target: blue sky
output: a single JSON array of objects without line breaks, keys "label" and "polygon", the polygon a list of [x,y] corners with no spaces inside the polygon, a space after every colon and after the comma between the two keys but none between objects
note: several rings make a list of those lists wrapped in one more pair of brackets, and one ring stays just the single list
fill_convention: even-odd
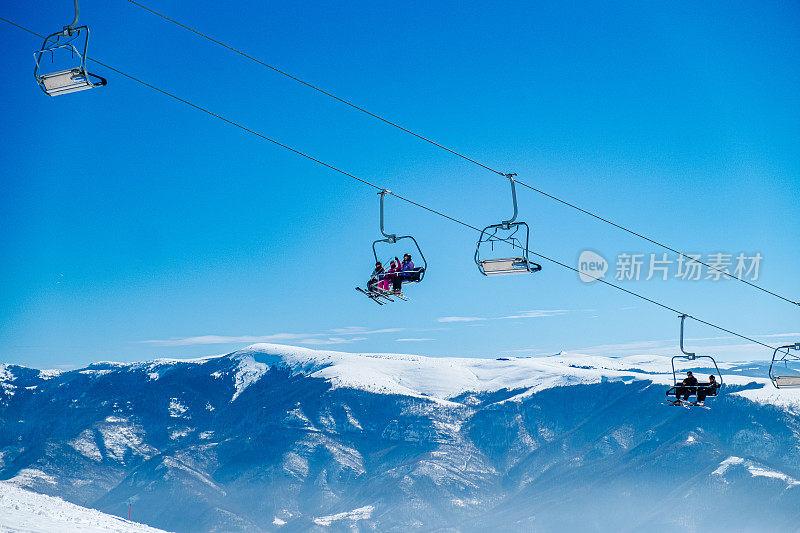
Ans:
[{"label": "blue sky", "polygon": [[[395,199],[387,199],[387,230],[416,235],[431,266],[423,284],[406,289],[411,301],[378,308],[353,290],[371,271],[371,242],[378,237],[376,191],[93,65],[110,82],[106,88],[50,99],[38,90],[31,75],[38,40],[4,23],[3,143],[0,206],[0,360],[39,367],[74,366],[100,359],[129,360],[224,353],[258,340],[344,350],[480,356],[548,354],[566,350],[608,354],[673,352],[679,323],[674,314],[605,286],[581,283],[576,274],[544,261],[541,274],[483,278],[472,263],[476,234]],[[371,110],[553,194],[691,253],[762,254],[759,284],[797,300],[800,220],[795,204],[800,192],[800,7],[787,2],[672,2],[661,5],[625,3],[453,2],[238,2],[234,11],[217,3],[151,0],[148,5]],[[123,0],[83,0],[80,18],[91,30],[90,55],[359,176],[477,226],[497,223],[511,214],[508,187],[504,180],[169,24]],[[625,287],[722,326],[776,344],[800,340],[800,309],[736,282],[622,281]],[[660,254],[662,250],[525,189],[519,189],[520,218],[532,225],[532,249],[575,266],[582,250],[595,250],[614,264],[618,253]],[[45,34],[71,21],[71,2],[51,0],[4,5],[0,15]],[[765,359],[768,351],[691,322],[687,333],[702,350],[729,359]]]}]

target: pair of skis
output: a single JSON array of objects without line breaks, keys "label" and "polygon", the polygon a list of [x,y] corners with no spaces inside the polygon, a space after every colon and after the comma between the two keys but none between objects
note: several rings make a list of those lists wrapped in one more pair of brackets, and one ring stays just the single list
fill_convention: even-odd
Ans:
[{"label": "pair of skis", "polygon": [[368,297],[379,305],[383,305],[387,303],[394,302],[396,298],[401,300],[408,301],[408,298],[401,294],[376,288],[372,290],[367,290],[361,287],[356,287],[355,289]]},{"label": "pair of skis", "polygon": [[675,400],[671,401],[667,401],[667,405],[674,406],[681,406],[687,409],[690,409],[695,407],[710,410],[710,407],[700,404],[683,400]]}]

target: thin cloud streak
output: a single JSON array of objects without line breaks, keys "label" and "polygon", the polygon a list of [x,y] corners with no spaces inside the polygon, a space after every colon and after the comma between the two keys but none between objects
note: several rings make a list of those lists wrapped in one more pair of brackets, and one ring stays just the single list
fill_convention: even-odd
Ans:
[{"label": "thin cloud streak", "polygon": [[310,345],[328,345],[352,343],[367,340],[367,337],[320,337],[312,335],[290,334],[277,334],[264,336],[223,336],[211,335],[171,339],[138,341],[141,343],[164,347],[222,344],[233,344],[242,343],[251,344],[265,342],[274,342],[279,341]]},{"label": "thin cloud streak", "polygon": [[514,315],[495,317],[475,317],[453,316],[443,317],[437,318],[437,322],[444,323],[464,323],[497,320],[527,319],[530,318],[544,318],[568,314],[568,310],[531,310],[523,311]]},{"label": "thin cloud streak", "polygon": [[349,326],[351,327],[333,329],[323,333],[280,333],[260,336],[252,335],[233,336],[213,335],[207,335],[188,337],[179,337],[167,339],[159,339],[138,341],[139,343],[165,347],[222,344],[230,344],[245,343],[249,344],[265,342],[291,342],[299,344],[320,345],[343,344],[367,340],[367,335],[404,332],[406,328],[390,328],[371,330],[363,327]]},{"label": "thin cloud streak", "polygon": [[281,341],[299,341],[313,336],[313,334],[297,334],[281,333],[279,334],[260,336],[230,336],[208,335],[189,337],[166,339],[144,340],[139,342],[143,344],[150,344],[158,346],[185,346],[236,343],[251,343]]},{"label": "thin cloud streak", "polygon": [[429,338],[399,338],[394,340],[396,341],[394,342],[425,342],[434,341],[437,339]]},{"label": "thin cloud streak", "polygon": [[437,322],[444,323],[469,322],[482,321],[487,320],[486,318],[476,317],[467,317],[451,316],[449,317],[443,317],[437,318]]},{"label": "thin cloud streak", "polygon": [[341,328],[331,329],[330,332],[336,334],[352,334],[367,335],[387,333],[394,333],[403,331],[407,328],[389,328],[372,330],[362,327],[354,326],[350,326],[345,328]]}]

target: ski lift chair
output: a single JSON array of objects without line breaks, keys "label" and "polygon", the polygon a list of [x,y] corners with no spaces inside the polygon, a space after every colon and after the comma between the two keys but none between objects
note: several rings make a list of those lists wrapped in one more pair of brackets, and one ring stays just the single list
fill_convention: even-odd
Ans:
[{"label": "ski lift chair", "polygon": [[[34,52],[35,64],[34,75],[37,83],[45,94],[52,96],[56,96],[85,90],[107,85],[106,78],[90,73],[86,69],[86,54],[88,46],[89,31],[87,26],[76,27],[79,15],[78,0],[75,0],[75,16],[73,22],[61,30],[46,37],[40,50]],[[52,62],[56,56],[63,57],[69,52],[73,66],[69,68],[47,73],[42,73],[42,62],[48,51]],[[76,55],[78,60],[74,66]],[[82,51],[78,48],[82,45]]]},{"label": "ski lift chair", "polygon": [[[776,374],[775,363],[784,362],[784,369],[788,372],[789,369],[788,362],[800,362],[800,353],[796,354],[789,352],[793,350],[800,352],[800,342],[794,344],[786,345],[775,349],[769,369],[769,376],[773,384],[777,388],[800,388],[800,372]],[[778,357],[780,351],[782,355]]]},{"label": "ski lift chair", "polygon": [[678,371],[675,365],[676,360],[689,361],[695,361],[699,359],[708,359],[711,363],[716,371],[716,375],[719,379],[716,387],[710,387],[711,383],[709,382],[704,383],[700,382],[695,386],[687,387],[685,389],[689,394],[696,396],[700,389],[705,388],[706,397],[713,397],[718,395],[723,385],[723,379],[718,366],[715,360],[712,356],[704,355],[697,355],[694,353],[686,352],[684,348],[684,322],[688,315],[680,315],[681,320],[680,339],[680,349],[683,354],[674,356],[671,359],[673,382],[673,386],[666,391],[666,397],[674,396],[677,388],[682,386],[678,384]]},{"label": "ski lift chair", "polygon": [[[515,222],[518,212],[514,178],[515,174],[505,174],[511,185],[512,197],[514,212],[512,218],[499,224],[490,225],[483,229],[477,243],[474,260],[481,274],[488,276],[531,273],[542,270],[540,265],[529,260],[529,246],[530,230],[528,224],[524,222]],[[488,247],[494,252],[494,245],[504,243],[521,250],[521,255],[514,257],[490,258],[482,257],[481,252],[482,245],[484,250]]]},{"label": "ski lift chair", "polygon": [[405,277],[401,279],[403,285],[410,283],[418,283],[422,281],[427,270],[427,262],[419,245],[414,237],[410,235],[398,236],[395,234],[386,234],[384,227],[384,196],[391,191],[383,190],[378,193],[380,197],[380,230],[384,238],[375,240],[372,245],[373,253],[376,263],[379,261],[376,246],[379,243],[383,242],[391,244],[396,244],[399,240],[408,239],[413,243],[422,262],[422,266],[417,266],[412,270],[405,273]]}]

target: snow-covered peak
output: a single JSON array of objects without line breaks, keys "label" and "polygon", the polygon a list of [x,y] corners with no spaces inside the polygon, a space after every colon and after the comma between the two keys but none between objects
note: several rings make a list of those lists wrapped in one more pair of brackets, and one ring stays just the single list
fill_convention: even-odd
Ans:
[{"label": "snow-covered peak", "polygon": [[[662,385],[672,384],[672,368],[670,358],[656,355],[639,355],[615,358],[567,353],[546,357],[504,357],[495,359],[447,357],[427,357],[418,355],[377,353],[348,353],[263,343],[250,346],[230,355],[239,363],[236,378],[236,396],[266,373],[270,367],[282,367],[299,374],[329,380],[334,387],[352,388],[378,393],[422,397],[446,402],[464,393],[473,392],[481,393],[502,390],[521,390],[519,398],[551,387],[598,383],[604,380],[616,381],[647,380]],[[731,385],[759,384],[762,388],[738,393],[756,402],[800,406],[800,391],[773,390],[766,375],[742,375],[740,363],[719,363],[725,383]]]}]

